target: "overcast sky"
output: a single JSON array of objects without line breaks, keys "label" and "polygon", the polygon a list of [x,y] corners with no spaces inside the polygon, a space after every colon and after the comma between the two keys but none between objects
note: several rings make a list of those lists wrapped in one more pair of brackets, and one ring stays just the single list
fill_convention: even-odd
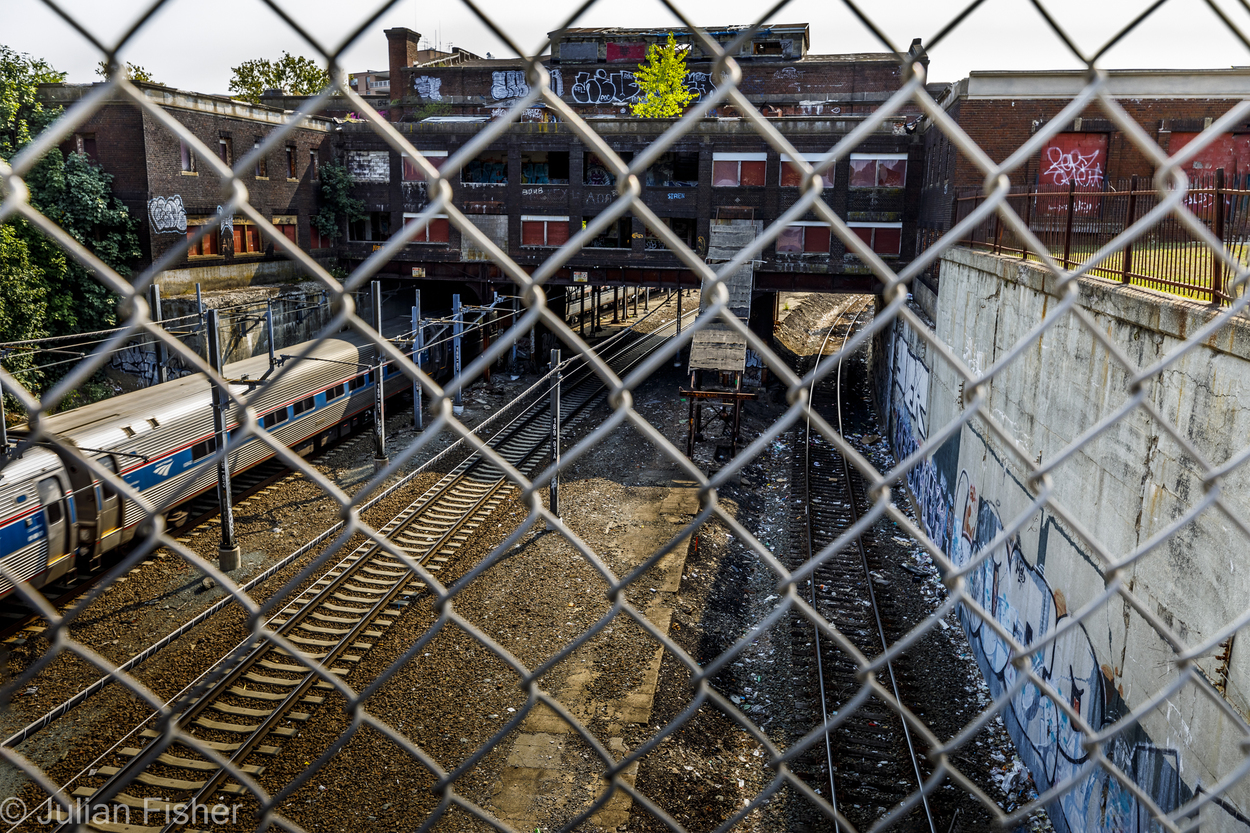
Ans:
[{"label": "overcast sky", "polygon": [[[314,50],[269,9],[256,0],[170,0],[125,48],[123,58],[147,68],[159,82],[188,90],[224,94],[234,65],[255,57],[277,58],[283,50],[313,56]],[[1031,69],[1072,68],[1080,65],[1027,0],[986,0],[949,38],[931,50],[930,81],[953,81],[976,69]],[[1103,58],[1102,66],[1125,68],[1180,68],[1250,66],[1250,53],[1202,0],[1170,0]],[[351,47],[344,62],[350,71],[388,67],[384,28],[407,26],[445,47],[452,43],[477,53],[505,57],[513,55],[467,8],[455,1],[400,0]],[[37,0],[0,0],[0,43],[49,61],[73,81],[91,81],[100,55],[91,44]],[[812,53],[881,51],[882,45],[835,0],[796,0],[769,19],[775,23],[810,23]],[[1091,53],[1148,6],[1151,0],[1046,0],[1045,5],[1081,48]],[[927,42],[966,4],[929,0],[860,0],[865,11],[904,49],[916,36]],[[546,32],[562,25],[575,4],[569,1],[480,0],[479,5],[528,52],[540,46]],[[380,3],[336,0],[277,0],[315,36],[335,46]],[[106,44],[118,38],[150,3],[133,0],[59,0],[59,4]],[[574,26],[671,27],[676,18],[656,0],[625,3],[600,0]],[[740,0],[679,0],[679,4],[699,26],[749,24],[767,5]],[[1250,33],[1250,16],[1233,0],[1216,0],[1244,32]]]}]

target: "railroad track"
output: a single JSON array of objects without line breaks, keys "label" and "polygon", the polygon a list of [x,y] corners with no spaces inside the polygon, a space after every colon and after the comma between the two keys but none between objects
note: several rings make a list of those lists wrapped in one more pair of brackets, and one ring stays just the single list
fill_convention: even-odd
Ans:
[{"label": "railroad track", "polygon": [[[291,650],[272,639],[248,638],[171,702],[176,725],[250,775],[258,777],[327,698],[331,685],[301,663],[301,659],[341,676],[349,674],[415,599],[429,588],[396,554],[420,563],[434,576],[446,567],[491,513],[516,490],[500,469],[476,454],[453,469],[380,529],[389,547],[365,542],[329,569],[268,621],[267,627],[282,637]],[[80,813],[52,812],[64,831],[95,818],[117,818],[128,812],[163,823],[118,827],[103,823],[90,828],[145,833],[181,828],[178,814],[188,808],[216,807],[219,798],[248,792],[228,771],[190,747],[164,742],[162,732],[151,721],[136,728],[64,790],[86,810]],[[549,452],[552,421],[543,396],[490,439],[500,457],[529,477],[542,465]],[[565,363],[562,424],[566,426],[588,410],[604,388],[580,359]],[[648,335],[620,338],[607,362],[620,374],[641,361],[669,336],[671,325]]]},{"label": "railroad track", "polygon": [[[870,829],[919,788],[927,774],[910,734],[898,714],[876,697],[870,697],[846,720],[826,735],[824,747],[805,755],[804,770],[815,786],[829,789],[833,806],[859,830]],[[882,595],[874,580],[880,577],[872,548],[861,538],[834,554],[814,570],[808,593],[812,606],[870,659],[884,652],[888,643],[887,634],[896,624],[889,598]],[[859,520],[861,509],[869,504],[862,474],[808,424],[803,457],[796,462],[796,481],[803,490],[807,512],[801,546],[807,559],[820,552]],[[807,660],[814,679],[822,723],[838,712],[862,687],[855,661],[805,622],[795,623],[793,635],[798,645],[812,639],[813,651],[795,656],[798,663]],[[835,371],[813,385],[809,400],[817,413],[844,436],[842,407],[843,367],[840,361]],[[870,305],[845,309],[826,336],[818,357],[838,338],[844,346]],[[893,823],[899,831],[937,831],[927,798]],[[878,673],[883,685],[898,699],[899,693],[892,664]]]}]

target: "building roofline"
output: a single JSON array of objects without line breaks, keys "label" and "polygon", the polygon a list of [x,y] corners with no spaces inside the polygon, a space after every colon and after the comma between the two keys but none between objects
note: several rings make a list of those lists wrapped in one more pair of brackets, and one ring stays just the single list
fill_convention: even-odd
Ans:
[{"label": "building roofline", "polygon": [[[159,106],[192,111],[205,112],[225,117],[282,125],[293,112],[264,104],[254,104],[222,95],[193,92],[147,82],[131,82],[142,91],[147,98]],[[49,103],[68,105],[84,97],[92,90],[106,82],[73,83],[39,84]],[[300,127],[317,130],[328,130],[336,123],[333,118],[315,115],[306,117]],[[120,95],[112,97],[112,101],[120,102],[130,100]]]},{"label": "building roofline", "polygon": [[[1123,69],[1107,70],[1106,90],[1115,97],[1136,98],[1250,98],[1250,67],[1196,69]],[[977,70],[952,85],[950,99],[1033,98],[1072,98],[1087,85],[1088,73],[1084,70]]]}]

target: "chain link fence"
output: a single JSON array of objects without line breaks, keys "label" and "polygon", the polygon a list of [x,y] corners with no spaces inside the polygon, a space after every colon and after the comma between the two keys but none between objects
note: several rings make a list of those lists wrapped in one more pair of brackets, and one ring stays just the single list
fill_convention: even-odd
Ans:
[{"label": "chain link fence", "polygon": [[[896,657],[956,611],[994,695],[974,720],[952,738],[933,735],[915,704],[904,705],[878,679],[882,659],[861,656],[861,688],[823,728],[840,726],[870,696],[904,719],[928,753],[930,796],[949,784],[970,792],[1002,826],[1017,825],[1044,806],[1063,830],[1246,830],[1250,804],[1243,781],[1250,743],[1234,638],[1250,619],[1242,580],[1246,537],[1242,395],[1227,357],[1238,355],[1247,271],[1187,203],[1186,162],[1250,114],[1250,101],[1235,105],[1171,158],[1110,93],[1098,59],[1160,6],[1153,4],[1092,56],[1083,52],[1038,2],[1048,28],[1088,70],[1080,93],[1004,161],[996,163],[931,96],[919,57],[891,42],[873,22],[874,9],[844,4],[899,59],[899,88],[813,162],[740,89],[742,72],[734,57],[765,19],[725,43],[705,35],[675,3],[663,3],[715,60],[713,89],[628,162],[549,83],[551,71],[535,58],[526,61],[526,92],[437,167],[351,87],[339,59],[373,25],[385,5],[332,48],[318,39],[286,7],[263,1],[329,67],[333,83],[232,166],[119,73],[91,91],[1,167],[0,220],[25,219],[120,298],[121,327],[39,397],[2,369],[0,384],[30,417],[3,461],[4,483],[31,478],[23,463],[46,451],[43,470],[77,468],[145,514],[134,549],[88,594],[61,611],[25,582],[13,558],[0,559],[0,573],[46,622],[47,653],[4,685],[5,700],[25,690],[58,656],[75,655],[150,709],[156,734],[149,758],[167,749],[190,750],[253,798],[261,826],[301,829],[284,814],[284,800],[314,779],[358,731],[384,735],[394,753],[432,772],[438,803],[427,818],[408,821],[424,830],[457,816],[500,829],[508,827],[458,788],[463,778],[535,709],[546,707],[572,726],[591,752],[607,788],[566,822],[576,828],[622,794],[659,823],[680,828],[659,797],[636,789],[630,768],[678,733],[700,707],[720,710],[761,745],[766,787],[708,828],[750,827],[754,812],[788,794],[850,830],[845,814],[790,767],[798,755],[821,741],[819,717],[801,741],[785,747],[711,681],[784,616],[807,620],[847,652],[854,644],[814,608],[804,589],[817,564],[850,544],[851,530],[793,571],[718,498],[718,491],[804,420],[863,473],[872,505],[869,520],[889,519],[936,563],[948,593],[939,608],[889,652]],[[612,609],[540,667],[527,667],[454,607],[479,572],[448,584],[362,518],[362,508],[405,460],[397,459],[349,495],[262,426],[254,403],[301,367],[292,360],[258,386],[227,379],[153,320],[146,294],[177,255],[161,257],[140,273],[123,278],[30,203],[25,177],[106,101],[119,95],[198,155],[201,175],[221,178],[225,213],[247,217],[327,293],[334,314],[300,358],[346,327],[423,391],[433,417],[402,456],[410,459],[446,431],[490,460],[515,485],[528,516],[485,560],[496,562],[530,529],[550,528],[604,576]],[[486,744],[459,764],[437,761],[374,704],[378,689],[401,663],[360,691],[278,632],[272,620],[290,594],[261,600],[165,529],[162,502],[47,426],[60,403],[102,367],[108,353],[140,338],[157,342],[185,368],[204,375],[241,421],[216,458],[254,438],[342,506],[343,532],[299,579],[349,553],[347,541],[366,539],[380,545],[432,594],[439,615],[404,658],[408,661],[443,629],[458,629],[512,670],[527,701]],[[141,681],[71,635],[70,625],[120,577],[161,547],[225,590],[246,614],[253,644],[279,645],[343,706],[351,724],[274,793],[221,744],[207,744],[179,720],[184,701],[167,702]],[[698,487],[699,510],[676,538],[645,561],[649,567],[709,522],[723,523],[774,577],[773,611],[711,662],[701,665],[627,595],[645,571],[618,574],[542,501],[550,481],[622,425],[630,425]],[[287,238],[250,204],[244,173],[336,94],[392,149],[411,160],[429,184],[430,202],[418,217],[340,280]],[[456,205],[450,184],[466,164],[540,102],[616,176],[617,199],[534,269],[521,266]],[[405,345],[384,337],[352,299],[415,236],[443,215],[512,282],[524,305],[519,322],[443,384],[413,365]],[[799,199],[731,259],[713,266],[683,241],[641,199],[643,173],[714,108],[731,104],[751,130],[802,170]],[[915,258],[897,270],[826,201],[821,177],[912,104],[985,177],[984,195]],[[702,310],[658,351],[620,376],[548,303],[548,282],[588,241],[628,214],[638,218],[702,282]],[[726,282],[808,212],[812,212],[878,281],[876,315],[802,378],[732,311]],[[1159,173],[1135,220],[1065,269],[1010,199],[1013,174],[1087,107],[1097,108]],[[452,399],[540,324],[603,380],[611,415],[552,466],[529,477],[456,417]],[[783,415],[709,478],[637,408],[633,392],[711,327],[730,332],[745,343],[787,391]],[[687,708],[626,754],[610,749],[543,685],[548,670],[621,620],[633,622],[692,676]],[[1226,308],[1181,307],[1190,324],[1132,354],[1086,278],[1166,219],[1226,266]],[[952,341],[949,319],[934,321],[910,301],[916,278],[943,265],[942,298],[960,286],[944,269],[976,265],[953,248],[994,217],[994,229],[1040,265],[988,302],[1020,311],[1012,339],[992,335],[990,346]],[[874,343],[887,376],[880,403],[889,410],[922,366],[924,402],[905,408],[916,424],[889,419],[893,458],[871,458],[808,406],[810,384],[831,377],[841,360]],[[960,771],[959,754],[979,730],[999,717],[1011,724],[1042,795],[1008,813]],[[1068,435],[1021,421],[1022,373],[1063,377],[1068,363],[1096,355],[1105,373],[1095,413],[1035,415],[1066,420]],[[69,815],[76,802],[19,743],[0,749],[6,765]],[[941,454],[969,431],[1000,464],[996,483],[986,484]],[[165,4],[155,3],[117,44],[104,43],[52,0],[44,1],[110,62]],[[1114,471],[1092,492],[1077,464],[1107,456],[1115,443],[1145,466]],[[1219,434],[1192,431],[1194,396],[1228,397]],[[1221,620],[1207,626],[1187,625],[1162,602],[1180,593]],[[1112,502],[1137,519],[1137,537],[1107,536],[1100,508]],[[1070,557],[1026,558],[1033,534],[1065,540]],[[1179,378],[1197,357],[1211,365],[1196,390],[1178,391]],[[472,13],[517,55],[531,55],[474,3]],[[1032,320],[1010,292],[1027,290],[1049,299]],[[1138,304],[1176,310],[1181,301],[1135,290]],[[932,50],[963,23],[974,2],[925,45]],[[116,783],[93,800],[114,800],[129,784]],[[913,816],[883,814],[882,826]],[[1015,498],[983,497],[1010,488]],[[934,405],[939,388],[954,395]]]}]

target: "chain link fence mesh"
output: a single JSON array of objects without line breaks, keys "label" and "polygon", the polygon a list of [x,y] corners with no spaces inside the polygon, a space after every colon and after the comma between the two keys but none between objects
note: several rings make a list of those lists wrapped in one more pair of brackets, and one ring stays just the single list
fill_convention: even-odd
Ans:
[{"label": "chain link fence mesh", "polygon": [[[1002,163],[995,163],[926,92],[924,66],[884,36],[865,7],[844,5],[900,59],[899,89],[815,162],[796,161],[803,171],[800,199],[729,262],[711,267],[641,201],[643,172],[715,106],[731,103],[770,148],[795,160],[806,159],[740,90],[741,70],[731,56],[755,31],[747,28],[727,46],[701,32],[676,3],[663,3],[716,59],[717,87],[628,163],[548,85],[548,70],[536,58],[527,60],[528,92],[437,168],[350,86],[338,60],[387,7],[360,24],[336,49],[321,42],[281,5],[263,2],[327,64],[334,82],[232,166],[119,73],[89,93],[12,159],[0,162],[3,190],[0,219],[25,218],[121,298],[122,327],[41,396],[0,368],[0,385],[29,415],[29,433],[19,436],[4,465],[43,447],[113,488],[149,516],[136,546],[96,589],[61,611],[0,563],[0,572],[47,622],[47,654],[3,686],[6,698],[23,689],[59,655],[74,654],[151,707],[158,736],[150,750],[192,749],[256,799],[260,827],[300,828],[283,814],[283,800],[317,774],[357,732],[367,726],[435,775],[440,802],[429,818],[410,821],[427,830],[457,808],[500,830],[508,827],[458,791],[458,781],[536,707],[545,706],[571,725],[597,757],[608,789],[567,823],[569,829],[585,822],[619,792],[675,830],[661,796],[644,796],[624,774],[704,706],[720,710],[764,746],[768,787],[718,826],[731,829],[786,791],[852,830],[847,818],[792,770],[790,763],[871,696],[902,717],[929,751],[928,794],[949,781],[972,793],[1004,827],[1020,822],[1047,803],[1078,802],[1091,829],[1241,829],[1250,727],[1202,664],[1250,621],[1250,609],[1239,610],[1217,632],[1185,636],[1133,587],[1134,565],[1192,545],[1184,530],[1204,513],[1217,513],[1230,539],[1243,545],[1249,533],[1240,500],[1222,486],[1237,477],[1246,449],[1212,458],[1153,393],[1181,357],[1219,335],[1250,299],[1241,289],[1248,272],[1188,207],[1182,163],[1250,113],[1250,101],[1232,107],[1179,155],[1171,159],[1109,93],[1098,59],[1160,5],[1154,4],[1093,55],[1082,53],[1040,2],[1034,3],[1052,31],[1088,69],[1084,87],[1069,105]],[[516,486],[529,516],[486,560],[498,560],[527,530],[545,525],[567,540],[608,581],[612,611],[539,668],[528,668],[457,611],[455,602],[477,572],[450,586],[361,518],[362,507],[403,463],[397,460],[350,495],[262,429],[252,404],[265,388],[234,386],[151,318],[146,292],[178,255],[162,257],[141,273],[123,278],[31,205],[24,177],[109,98],[121,96],[198,154],[204,175],[221,178],[225,212],[249,218],[328,293],[333,312],[320,337],[347,329],[364,337],[424,392],[433,418],[405,455],[418,453],[445,431],[486,458]],[[373,685],[359,691],[276,631],[270,620],[288,596],[280,592],[264,602],[166,531],[160,506],[91,455],[44,427],[48,416],[118,348],[138,337],[158,341],[182,366],[205,375],[242,417],[231,447],[253,437],[341,505],[344,525],[335,542],[299,578],[351,551],[343,545],[362,536],[385,550],[436,596],[437,621],[405,657],[410,659],[442,629],[459,628],[513,669],[528,701],[487,745],[450,771],[374,708],[371,699],[397,662]],[[451,398],[540,323],[605,382],[612,415],[561,458],[560,469],[626,423],[672,460],[699,489],[700,510],[669,548],[718,519],[773,573],[778,596],[772,613],[712,663],[702,666],[624,595],[643,571],[617,576],[541,499],[556,470],[525,472],[459,421]],[[718,500],[717,491],[779,436],[806,421],[860,471],[869,485],[873,518],[886,517],[922,545],[942,572],[949,594],[944,605],[890,652],[895,656],[957,608],[967,626],[995,645],[1008,685],[974,722],[955,737],[939,737],[879,679],[882,658],[859,656],[852,641],[815,610],[802,590],[818,564],[852,541],[850,530],[797,570],[790,570]],[[135,677],[71,636],[69,626],[111,582],[161,547],[225,589],[247,613],[254,644],[277,644],[342,699],[351,725],[278,794],[267,790],[224,749],[204,744],[179,722],[181,703],[167,703]],[[285,237],[249,203],[246,179],[259,154],[278,149],[303,116],[317,113],[331,95],[342,96],[389,147],[414,161],[430,185],[431,200],[420,216],[341,280]],[[616,174],[619,197],[533,271],[518,264],[466,217],[453,201],[450,183],[464,165],[540,101]],[[435,217],[444,215],[513,282],[525,309],[518,323],[444,385],[414,366],[401,346],[378,333],[352,296]],[[985,177],[984,198],[901,270],[882,260],[824,199],[820,178],[902,108],[913,103]],[[629,213],[638,218],[702,281],[703,308],[691,325],[622,377],[547,305],[546,283],[590,238]],[[760,256],[786,225],[811,210],[879,280],[877,314],[802,378],[730,310],[723,279]],[[1062,268],[1008,200],[1014,172],[1088,106],[1097,107],[1158,171],[1151,210],[1071,270]],[[710,478],[634,408],[633,391],[713,324],[739,335],[786,388],[789,406],[773,425]],[[1171,350],[1147,362],[1126,354],[1081,303],[1079,280],[1165,218],[1180,224],[1230,270],[1230,303]],[[881,470],[807,404],[811,382],[829,379],[841,359],[905,327],[963,393],[947,424],[930,426],[928,436],[903,459]],[[1015,343],[999,345],[991,362],[973,360],[908,303],[911,284],[993,215],[1041,265],[1056,301]],[[543,685],[543,673],[618,619],[630,619],[693,675],[688,709],[624,756],[614,754]],[[783,748],[710,680],[782,616],[802,616],[861,663],[861,690],[821,728],[818,717],[802,742]],[[1135,544],[1105,541],[1084,522],[1084,509],[1059,500],[1065,462],[1085,452],[1129,414],[1142,415],[1189,462],[1194,490],[1182,512]],[[990,403],[993,385],[1059,326],[1085,333],[1106,356],[1124,387],[1106,390],[1107,408],[1057,454],[1044,459]],[[974,426],[1026,476],[1031,503],[956,560],[930,524],[919,525],[904,507],[902,486],[963,426]],[[1048,631],[1024,634],[1005,625],[981,573],[1044,510],[1089,552],[1105,583]],[[1038,658],[1109,616],[1129,618],[1158,634],[1156,689],[1127,694],[1128,710],[1116,720],[1091,726],[1074,677],[1041,673]],[[1205,786],[1164,807],[1112,749],[1146,722],[1191,718],[1169,711],[1170,697],[1184,689],[1225,720],[1217,766],[1203,773]],[[1052,722],[1051,786],[1035,801],[1008,814],[963,774],[954,756],[984,724],[1025,701]],[[18,746],[0,748],[0,755],[68,813],[76,801]],[[52,0],[44,2],[110,61],[164,4],[155,3],[118,44],[103,43]],[[485,10],[464,2],[516,55],[530,55]],[[926,45],[932,49],[964,21],[974,2]],[[1127,800],[1132,812],[1113,828],[1111,803]],[[267,384],[277,386],[299,361],[285,364]]]}]

